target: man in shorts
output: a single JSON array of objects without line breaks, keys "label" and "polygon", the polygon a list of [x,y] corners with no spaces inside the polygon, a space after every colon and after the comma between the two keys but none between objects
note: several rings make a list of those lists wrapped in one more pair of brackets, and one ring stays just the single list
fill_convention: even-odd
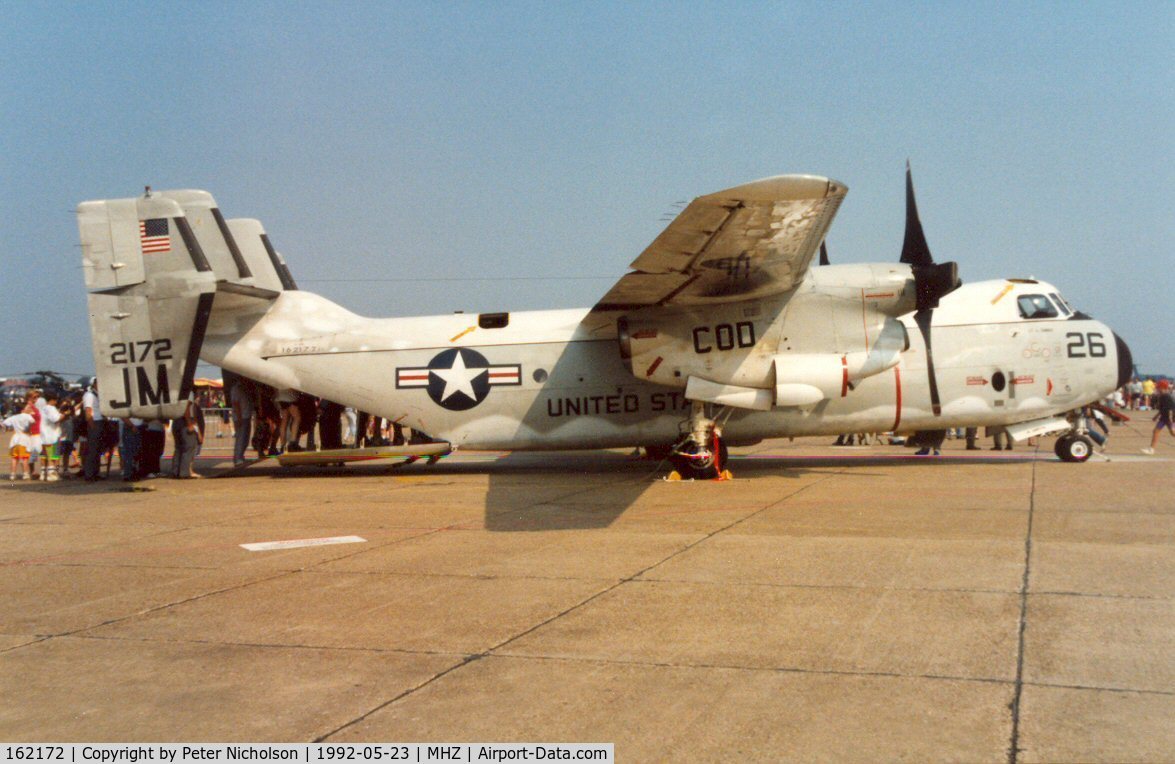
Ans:
[{"label": "man in shorts", "polygon": [[[296,444],[301,424],[301,412],[296,404],[298,393],[292,389],[284,388],[276,391],[275,400],[281,410],[281,417],[279,427],[279,437],[277,442],[281,453],[288,451],[291,441]],[[296,446],[291,450],[302,450]]]},{"label": "man in shorts", "polygon": [[1153,405],[1157,412],[1154,419],[1156,423],[1152,435],[1152,440],[1150,446],[1141,450],[1146,454],[1154,454],[1154,450],[1158,443],[1160,435],[1163,429],[1167,429],[1171,434],[1175,436],[1175,398],[1173,398],[1170,383],[1165,379],[1159,381],[1156,385]]}]

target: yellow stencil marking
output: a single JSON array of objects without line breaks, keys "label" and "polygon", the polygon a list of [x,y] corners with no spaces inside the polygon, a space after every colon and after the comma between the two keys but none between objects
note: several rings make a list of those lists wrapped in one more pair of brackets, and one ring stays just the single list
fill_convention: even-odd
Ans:
[{"label": "yellow stencil marking", "polygon": [[1011,291],[1013,290],[1014,286],[1013,284],[1009,283],[1004,288],[991,302],[991,304],[995,304]]},{"label": "yellow stencil marking", "polygon": [[471,326],[466,329],[450,339],[450,342],[455,342],[476,329],[476,326]]}]

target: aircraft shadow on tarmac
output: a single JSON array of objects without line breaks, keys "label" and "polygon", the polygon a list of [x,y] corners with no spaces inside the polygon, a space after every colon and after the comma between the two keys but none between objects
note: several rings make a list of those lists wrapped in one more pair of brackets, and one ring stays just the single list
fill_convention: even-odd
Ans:
[{"label": "aircraft shadow on tarmac", "polygon": [[[450,463],[436,466],[450,473],[483,471],[488,477],[485,511],[485,528],[490,531],[513,532],[606,528],[611,525],[671,470],[669,463],[637,458],[622,453],[597,451],[551,455],[536,453],[513,453],[485,465]],[[874,467],[914,467],[931,465],[944,469],[975,464],[996,465],[1031,461],[1034,454],[1025,451],[1020,458],[985,456],[921,458],[906,450],[900,454],[839,455],[796,457],[769,455],[734,456],[729,464],[738,481],[772,477],[802,477],[817,469],[832,469],[868,476]]]},{"label": "aircraft shadow on tarmac", "polygon": [[[550,455],[531,453],[510,454],[498,460],[487,470],[489,485],[486,498],[485,527],[491,531],[514,532],[605,528],[613,524],[652,487],[669,475],[671,468],[668,462],[643,459],[621,453],[596,451]],[[814,467],[842,466],[857,470],[871,466],[860,459],[847,460],[832,458],[816,464],[809,460],[772,457],[734,457],[730,462],[738,480],[774,477],[796,478],[810,474]],[[892,459],[877,459],[871,465],[892,464]]]},{"label": "aircraft shadow on tarmac", "polygon": [[515,532],[604,528],[609,526],[635,502],[655,481],[669,472],[667,465],[614,452],[596,451],[552,454],[534,453],[510,453],[469,459],[446,459],[434,465],[415,465],[398,468],[389,467],[386,463],[353,465],[343,468],[319,467],[298,467],[272,470],[272,477],[283,479],[346,477],[353,479],[386,478],[390,475],[439,479],[449,476],[486,475],[484,526],[488,531]]},{"label": "aircraft shadow on tarmac", "polygon": [[[556,458],[536,453],[509,454],[482,468],[488,476],[484,526],[489,531],[514,532],[605,528],[611,525],[652,486],[671,472],[668,463],[636,458],[614,452],[589,452],[574,454],[560,453]],[[873,467],[913,467],[933,465],[945,469],[966,465],[997,465],[1033,461],[1033,452],[1023,452],[1019,458],[986,456],[920,458],[907,451],[900,454],[836,455],[809,457],[791,457],[771,455],[734,456],[729,464],[738,481],[770,477],[800,477],[822,467],[868,475]],[[444,466],[450,470],[479,466],[450,463]]]},{"label": "aircraft shadow on tarmac", "polygon": [[[353,465],[345,467],[304,467],[282,468],[260,465],[243,474],[291,480],[345,478],[358,480],[386,478],[390,475],[437,479],[467,475],[486,475],[484,528],[497,532],[525,532],[605,528],[610,526],[652,486],[670,473],[669,463],[634,457],[620,452],[593,451],[585,452],[487,454],[485,460],[471,456],[469,461],[448,459],[431,466],[418,464],[395,469],[385,463]],[[780,475],[779,464],[746,464],[747,475]],[[807,465],[788,466],[787,475],[800,475],[808,472]]]},{"label": "aircraft shadow on tarmac", "polygon": [[[511,453],[467,461],[448,459],[432,466],[416,465],[403,468],[391,468],[384,464],[351,465],[345,468],[303,467],[267,470],[273,477],[283,479],[320,479],[334,477],[357,479],[376,479],[393,474],[408,477],[442,479],[447,476],[486,475],[484,528],[497,532],[529,532],[559,530],[598,529],[609,527],[654,485],[668,475],[671,469],[669,464],[614,451],[547,453]],[[782,464],[776,460],[747,460],[739,466],[741,477],[776,476],[797,477],[811,472],[809,464]]]},{"label": "aircraft shadow on tarmac", "polygon": [[[669,463],[640,458],[617,451],[589,451],[581,452],[485,454],[461,453],[466,459],[446,459],[434,465],[419,464],[396,468],[383,461],[338,467],[323,466],[279,467],[274,461],[235,471],[217,467],[205,473],[209,477],[266,477],[291,480],[345,478],[351,480],[385,479],[390,475],[423,478],[485,474],[487,481],[483,524],[488,531],[527,532],[554,530],[597,529],[609,527],[656,483],[670,473]],[[856,472],[878,466],[895,467],[935,466],[946,469],[963,465],[996,465],[1055,459],[1051,453],[1026,450],[1005,454],[945,455],[941,457],[916,457],[911,450],[847,452],[803,456],[772,453],[733,454],[729,464],[737,480],[784,476],[796,477],[827,468]],[[118,491],[151,490],[152,481],[136,484],[121,483],[115,470],[107,480],[91,484],[72,479],[51,485],[72,494]],[[13,489],[52,490],[49,484],[20,481]]]}]

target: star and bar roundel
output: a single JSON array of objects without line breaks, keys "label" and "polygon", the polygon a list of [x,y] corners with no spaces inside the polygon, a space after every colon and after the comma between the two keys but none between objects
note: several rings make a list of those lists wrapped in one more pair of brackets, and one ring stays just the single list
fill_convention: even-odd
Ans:
[{"label": "star and bar roundel", "polygon": [[396,372],[396,389],[426,388],[431,399],[444,408],[455,411],[468,410],[480,404],[488,395],[491,388],[497,386],[521,386],[521,366],[517,364],[490,364],[486,358],[476,351],[466,348],[451,348],[443,351],[434,356],[426,367],[397,367]]}]

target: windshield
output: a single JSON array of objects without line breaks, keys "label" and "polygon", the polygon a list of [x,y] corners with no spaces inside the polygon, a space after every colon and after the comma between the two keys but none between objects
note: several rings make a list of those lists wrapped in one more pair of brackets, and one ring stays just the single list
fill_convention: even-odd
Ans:
[{"label": "windshield", "polygon": [[1027,319],[1054,318],[1059,315],[1056,307],[1044,294],[1022,295],[1017,299],[1021,317]]}]

